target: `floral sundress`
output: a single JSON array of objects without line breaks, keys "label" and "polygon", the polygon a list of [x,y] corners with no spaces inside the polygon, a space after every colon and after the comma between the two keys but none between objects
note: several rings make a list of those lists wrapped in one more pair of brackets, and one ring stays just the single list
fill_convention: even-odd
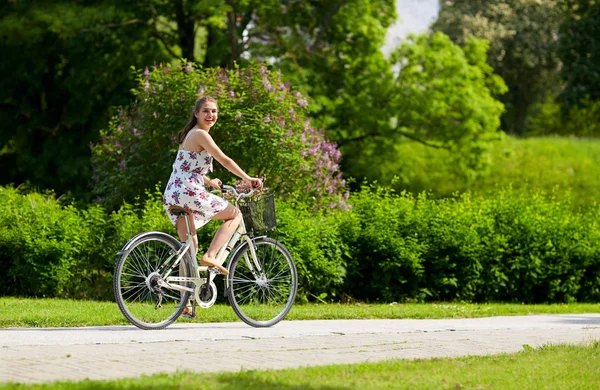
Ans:
[{"label": "floral sundress", "polygon": [[179,150],[175,160],[170,178],[163,196],[163,202],[165,210],[175,226],[177,218],[167,208],[173,205],[182,207],[191,211],[194,219],[196,229],[198,229],[210,221],[211,217],[215,215],[226,208],[228,204],[226,200],[207,191],[204,185],[202,176],[213,171],[212,161],[213,157],[205,150],[200,152],[184,150]]}]

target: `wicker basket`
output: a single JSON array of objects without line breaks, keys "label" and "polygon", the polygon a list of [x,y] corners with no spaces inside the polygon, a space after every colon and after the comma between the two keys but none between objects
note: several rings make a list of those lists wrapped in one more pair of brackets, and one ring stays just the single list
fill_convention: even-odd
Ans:
[{"label": "wicker basket", "polygon": [[260,198],[251,200],[245,199],[240,200],[238,206],[242,213],[245,225],[247,231],[259,232],[272,230],[276,227],[277,223],[275,211],[275,207],[273,193],[261,196]]}]

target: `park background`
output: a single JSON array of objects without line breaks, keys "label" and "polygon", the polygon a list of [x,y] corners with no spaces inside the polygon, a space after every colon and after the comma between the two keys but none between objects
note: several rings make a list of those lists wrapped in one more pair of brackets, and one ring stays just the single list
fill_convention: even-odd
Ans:
[{"label": "park background", "polygon": [[[223,149],[251,174],[267,176],[267,185],[277,194],[278,238],[291,249],[300,273],[299,301],[407,301],[596,302],[600,296],[600,236],[598,202],[600,188],[600,50],[600,3],[587,0],[442,1],[430,28],[397,44],[387,36],[389,27],[405,16],[392,0],[282,1],[14,1],[0,5],[0,72],[0,295],[112,299],[112,272],[117,252],[129,238],[146,229],[175,233],[162,208],[161,197],[177,147],[172,137],[184,125],[195,98],[205,93],[217,97],[222,112],[213,134]],[[213,222],[199,232],[202,245],[207,245],[216,227]],[[215,175],[229,182],[234,179],[220,168]]]}]

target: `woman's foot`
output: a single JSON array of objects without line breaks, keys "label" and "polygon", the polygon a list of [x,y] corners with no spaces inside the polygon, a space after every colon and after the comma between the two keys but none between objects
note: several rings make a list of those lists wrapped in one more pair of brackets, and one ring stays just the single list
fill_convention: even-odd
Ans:
[{"label": "woman's foot", "polygon": [[181,315],[185,318],[191,319],[195,319],[198,317],[197,314],[193,313],[193,310],[191,306],[186,306],[183,311]]},{"label": "woman's foot", "polygon": [[214,267],[218,269],[223,275],[229,275],[229,271],[224,267],[221,265],[215,263],[214,260],[215,259],[211,259],[207,256],[205,255],[201,257],[200,264],[202,266]]}]

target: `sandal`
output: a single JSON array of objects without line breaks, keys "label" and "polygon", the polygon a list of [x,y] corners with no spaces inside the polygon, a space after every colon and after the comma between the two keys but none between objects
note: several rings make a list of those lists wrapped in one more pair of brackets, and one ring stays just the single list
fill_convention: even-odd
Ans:
[{"label": "sandal", "polygon": [[221,274],[225,275],[229,275],[229,271],[224,267],[215,263],[208,261],[204,260],[204,256],[200,261],[200,266],[207,266],[209,267],[218,269]]},{"label": "sandal", "polygon": [[194,319],[198,318],[198,316],[196,312],[193,316],[193,311],[191,306],[186,306],[183,311],[181,315],[182,317],[190,319]]}]

